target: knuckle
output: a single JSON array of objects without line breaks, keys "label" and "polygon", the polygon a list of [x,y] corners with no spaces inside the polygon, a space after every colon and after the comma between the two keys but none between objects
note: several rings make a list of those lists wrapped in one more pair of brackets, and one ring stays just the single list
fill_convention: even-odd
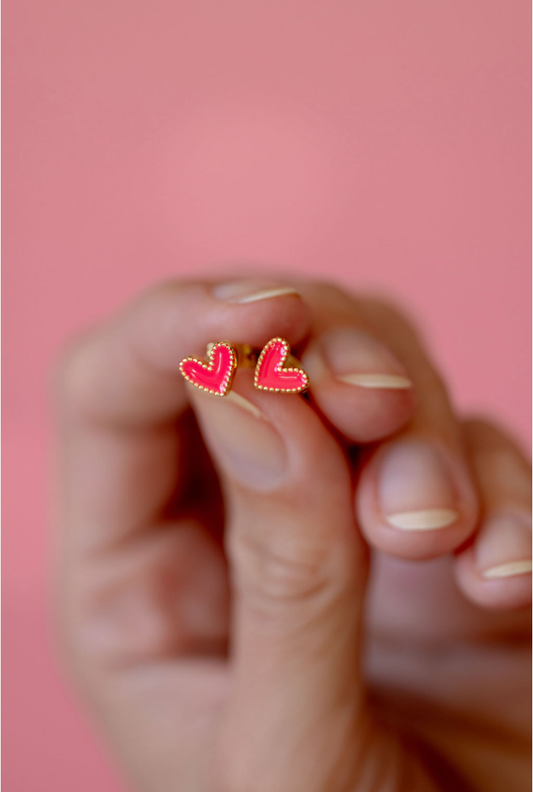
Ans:
[{"label": "knuckle", "polygon": [[495,419],[480,413],[468,415],[463,421],[463,427],[467,437],[477,444],[490,447],[499,447],[505,444],[514,444],[515,442],[511,435],[510,431]]},{"label": "knuckle", "polygon": [[206,283],[202,281],[181,280],[169,278],[158,282],[142,292],[126,310],[129,317],[134,316],[141,324],[146,323],[149,327],[152,323],[163,324],[175,318],[177,304],[182,304],[186,298],[192,298],[197,295],[203,295],[206,288]]},{"label": "knuckle", "polygon": [[381,323],[403,329],[403,331],[407,330],[414,336],[419,336],[420,332],[412,316],[407,313],[398,303],[375,294],[367,293],[358,297],[358,303],[362,311]]},{"label": "knuckle", "polygon": [[282,548],[275,548],[266,543],[246,535],[241,537],[234,549],[234,555],[237,567],[254,587],[259,589],[272,597],[282,599],[288,599],[304,597],[315,589],[321,582],[321,569],[319,561],[308,549],[304,556],[301,552],[297,555],[294,549],[286,546]]},{"label": "knuckle", "polygon": [[138,296],[133,305],[139,307],[140,311],[145,311],[150,314],[159,310],[162,305],[166,305],[168,302],[173,303],[177,297],[193,286],[192,282],[169,278],[158,282],[150,286]]},{"label": "knuckle", "polygon": [[78,669],[93,670],[109,668],[126,661],[135,662],[150,657],[162,657],[171,652],[179,644],[186,643],[187,636],[181,633],[175,621],[176,609],[175,604],[166,590],[166,581],[154,574],[141,576],[130,573],[117,580],[111,580],[103,584],[101,580],[85,581],[72,592],[68,610],[61,615],[62,642],[67,657]]},{"label": "knuckle", "polygon": [[[85,548],[84,562],[73,570],[64,568],[62,590],[56,601],[57,622],[67,658],[74,660],[77,668],[100,669],[188,652],[198,645],[198,632],[188,609],[191,595],[198,592],[197,584],[188,579],[180,560],[184,551],[195,552],[196,525],[182,526],[184,532],[143,535],[125,545],[119,543],[115,549],[102,553],[100,548]],[[203,629],[208,633],[210,625],[203,621]],[[201,608],[194,613],[202,615]]]},{"label": "knuckle", "polygon": [[60,353],[59,358],[56,364],[53,379],[53,387],[54,393],[61,406],[76,411],[82,411],[90,401],[93,389],[93,367],[91,361],[91,350],[94,331],[87,331],[78,335],[68,343]]},{"label": "knuckle", "polygon": [[326,278],[327,279],[320,279],[314,280],[310,283],[310,287],[323,295],[327,299],[333,300],[346,299],[348,292],[337,283]]},{"label": "knuckle", "polygon": [[495,425],[493,421],[487,417],[480,414],[472,414],[466,416],[463,421],[463,423],[465,430],[474,435],[492,434],[495,429]]},{"label": "knuckle", "polygon": [[474,414],[465,418],[462,422],[463,433],[466,443],[469,448],[476,456],[496,450],[501,444],[501,432],[490,419],[480,414]]},{"label": "knuckle", "polygon": [[[56,364],[53,379],[53,389],[61,404],[77,413],[91,412],[99,400],[100,391],[108,379],[103,362],[107,362],[107,369],[110,370],[110,360],[121,362],[136,355],[147,339],[155,338],[153,345],[156,350],[161,346],[165,346],[165,334],[170,336],[168,346],[172,346],[175,341],[176,331],[174,325],[176,321],[176,297],[193,287],[190,282],[169,279],[158,283],[142,293],[135,300],[99,326],[90,328],[77,334],[63,349]],[[159,333],[153,332],[154,326]]]},{"label": "knuckle", "polygon": [[344,288],[334,281],[317,279],[305,285],[305,294],[309,294],[317,303],[339,311],[343,315],[347,317],[351,316],[354,312],[356,306],[356,302],[353,294],[348,290]]},{"label": "knuckle", "polygon": [[360,296],[355,300],[358,312],[371,329],[379,335],[385,333],[385,337],[399,349],[417,351],[425,358],[429,356],[426,347],[426,341],[423,331],[414,317],[398,304],[379,295],[366,294]]},{"label": "knuckle", "polygon": [[243,531],[230,542],[229,552],[233,562],[236,585],[252,608],[260,615],[276,614],[280,608],[284,610],[307,608],[314,612],[319,611],[323,603],[328,600],[335,587],[335,582],[344,579],[345,575],[339,572],[339,558],[332,559],[332,551],[320,542],[311,542],[307,536],[304,541],[280,538],[275,542],[252,536],[250,531]]},{"label": "knuckle", "polygon": [[525,451],[518,440],[509,429],[496,420],[480,414],[474,414],[464,419],[462,424],[467,443],[476,455],[485,454],[491,454],[503,457],[513,457],[516,465],[529,470],[530,465]]},{"label": "knuckle", "polygon": [[421,392],[424,392],[427,408],[429,411],[432,407],[439,411],[443,403],[448,404],[450,401],[449,387],[442,373],[433,365],[428,364],[421,367],[417,376],[417,385]]}]

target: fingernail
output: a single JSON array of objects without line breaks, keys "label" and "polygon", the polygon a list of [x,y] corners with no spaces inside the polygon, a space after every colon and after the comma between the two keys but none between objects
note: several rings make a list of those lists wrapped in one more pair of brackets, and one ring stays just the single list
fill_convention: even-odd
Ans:
[{"label": "fingernail", "polygon": [[532,541],[531,518],[524,514],[503,513],[489,517],[483,524],[476,542],[475,551],[476,564],[483,577],[489,579],[503,578],[532,573]]},{"label": "fingernail", "polygon": [[335,329],[324,334],[320,340],[320,344],[332,373],[343,383],[369,389],[410,389],[413,384],[403,367],[389,349],[364,331],[349,327]]},{"label": "fingernail", "polygon": [[264,300],[287,295],[294,295],[298,296],[298,292],[292,287],[269,282],[245,281],[232,281],[219,284],[213,288],[212,293],[217,299],[233,303],[242,304]]},{"label": "fingernail", "polygon": [[215,457],[225,473],[245,486],[250,488],[264,491],[274,489],[282,483],[286,468],[286,456],[283,441],[268,419],[255,404],[234,391],[221,398],[216,398],[195,390],[192,396],[200,423]]},{"label": "fingernail", "polygon": [[389,524],[399,529],[411,531],[436,530],[449,526],[457,520],[456,499],[454,488],[445,463],[437,449],[422,441],[411,440],[394,443],[385,450],[381,463],[378,484],[378,497],[381,509],[385,519]]}]

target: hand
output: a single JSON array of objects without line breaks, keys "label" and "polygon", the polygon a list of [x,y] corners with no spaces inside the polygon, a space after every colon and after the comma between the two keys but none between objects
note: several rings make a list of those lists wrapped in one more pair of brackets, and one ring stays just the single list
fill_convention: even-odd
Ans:
[{"label": "hand", "polygon": [[[530,473],[520,449],[502,430],[481,420],[458,421],[443,383],[416,333],[395,310],[374,300],[356,299],[328,285],[300,283],[271,294],[277,283],[246,284],[170,283],[157,288],[77,343],[62,365],[59,395],[63,459],[61,621],[70,663],[102,728],[135,787],[152,792],[334,792],[528,789],[529,617],[531,574]],[[288,339],[310,375],[312,400],[254,390],[252,370],[238,370],[231,394],[221,399],[187,386],[177,369],[183,356],[203,353],[208,342],[225,339],[259,346],[278,334]]]}]

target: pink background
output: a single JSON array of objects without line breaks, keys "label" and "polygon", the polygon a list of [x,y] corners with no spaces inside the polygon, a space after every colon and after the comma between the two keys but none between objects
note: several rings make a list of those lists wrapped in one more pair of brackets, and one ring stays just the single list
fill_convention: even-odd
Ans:
[{"label": "pink background", "polygon": [[8,792],[104,792],[121,788],[79,710],[62,685],[48,634],[46,560],[50,529],[49,483],[52,466],[47,381],[55,354],[74,329],[96,319],[158,278],[220,269],[216,262],[238,259],[266,261],[311,276],[331,276],[354,288],[371,287],[386,291],[415,314],[440,360],[461,409],[481,408],[505,420],[528,445],[530,402],[530,4],[525,0],[402,0],[304,0],[48,0],[4,0],[3,252],[4,256],[4,562],[3,569],[4,657],[4,784]]}]

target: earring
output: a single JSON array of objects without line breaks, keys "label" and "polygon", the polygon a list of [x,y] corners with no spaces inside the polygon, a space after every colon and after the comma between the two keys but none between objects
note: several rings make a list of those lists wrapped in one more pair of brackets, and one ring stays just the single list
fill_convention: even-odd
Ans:
[{"label": "earring", "polygon": [[189,356],[182,360],[180,364],[180,371],[186,380],[202,390],[217,396],[224,396],[230,389],[237,364],[237,353],[233,346],[226,342],[218,342],[207,347],[207,362],[197,358]]},{"label": "earring", "polygon": [[254,384],[257,389],[274,392],[299,393],[307,389],[309,385],[309,378],[305,371],[298,366],[286,367],[287,361],[297,364],[296,360],[290,356],[290,347],[287,341],[282,338],[273,338],[265,345],[258,358],[254,376]]},{"label": "earring", "polygon": [[[259,353],[248,345],[234,345],[225,341],[209,344],[207,348],[206,360],[190,356],[183,359],[180,364],[180,371],[188,382],[204,391],[217,396],[224,396],[229,392],[237,366],[249,368],[255,367],[254,386],[260,390],[282,393],[300,393],[307,389],[309,384],[308,376],[298,363],[290,354],[290,347],[287,341],[282,338],[272,338]],[[287,363],[294,364],[289,367]]]}]

